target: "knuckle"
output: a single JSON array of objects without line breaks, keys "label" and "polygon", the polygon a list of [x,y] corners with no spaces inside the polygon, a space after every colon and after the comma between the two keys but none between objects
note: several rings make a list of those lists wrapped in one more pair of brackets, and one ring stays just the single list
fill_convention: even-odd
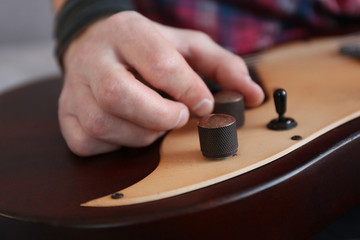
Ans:
[{"label": "knuckle", "polygon": [[180,65],[182,64],[179,59],[179,58],[174,56],[170,56],[160,53],[156,53],[158,54],[154,54],[151,65],[150,64],[151,71],[156,75],[154,76],[158,76],[157,80],[159,80],[154,83],[159,85],[155,87],[161,87],[162,84],[166,83],[169,78],[179,73]]},{"label": "knuckle", "polygon": [[92,148],[91,148],[89,143],[90,141],[89,137],[84,134],[78,134],[72,136],[72,139],[69,139],[67,142],[69,149],[75,154],[79,156],[83,156],[83,157],[92,155]]},{"label": "knuckle", "polygon": [[102,83],[98,89],[97,96],[97,100],[102,109],[111,109],[114,104],[119,98],[120,95],[121,97],[121,88],[120,88],[117,80],[106,79],[99,82],[103,82]]},{"label": "knuckle", "polygon": [[180,101],[184,101],[183,100],[188,98],[189,96],[194,95],[194,92],[196,92],[195,85],[196,84],[189,84],[185,85],[175,93],[174,98]]},{"label": "knuckle", "polygon": [[209,35],[201,31],[189,30],[191,31],[190,34],[191,35],[190,38],[199,42],[212,41],[212,40]]},{"label": "knuckle", "polygon": [[84,120],[83,126],[87,133],[91,136],[92,136],[96,138],[101,138],[107,135],[108,131],[107,130],[107,120],[105,115],[101,114],[89,114],[87,118],[85,119]]},{"label": "knuckle", "polygon": [[168,73],[172,73],[177,71],[179,66],[179,59],[178,61],[177,57],[171,56],[166,55],[168,54],[164,54],[160,52],[156,54],[154,54],[152,61],[153,59],[151,66],[152,70],[157,73],[163,73],[167,74]]}]

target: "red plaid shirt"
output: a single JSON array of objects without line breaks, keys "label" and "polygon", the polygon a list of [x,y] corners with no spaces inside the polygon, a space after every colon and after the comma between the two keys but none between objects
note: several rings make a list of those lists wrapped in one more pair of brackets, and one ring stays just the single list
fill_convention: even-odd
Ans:
[{"label": "red plaid shirt", "polygon": [[307,38],[315,35],[326,34],[331,34],[357,30],[360,28],[360,0],[225,0],[221,1],[209,0],[134,0],[137,11],[154,20],[169,25],[184,28],[200,30],[210,35],[213,39],[226,48],[238,54],[244,54],[264,49],[277,44],[293,40]]}]

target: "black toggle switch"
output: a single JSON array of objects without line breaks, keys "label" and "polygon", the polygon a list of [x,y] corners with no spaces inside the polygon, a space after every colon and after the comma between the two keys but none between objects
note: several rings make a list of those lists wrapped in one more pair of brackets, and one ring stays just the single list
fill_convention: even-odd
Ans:
[{"label": "black toggle switch", "polygon": [[286,104],[287,95],[286,91],[283,89],[279,89],[275,90],[273,95],[275,104],[276,111],[279,115],[278,118],[272,120],[267,126],[269,129],[274,130],[286,130],[291,129],[297,126],[297,124],[295,120],[294,119],[285,117],[286,108],[287,102]]}]

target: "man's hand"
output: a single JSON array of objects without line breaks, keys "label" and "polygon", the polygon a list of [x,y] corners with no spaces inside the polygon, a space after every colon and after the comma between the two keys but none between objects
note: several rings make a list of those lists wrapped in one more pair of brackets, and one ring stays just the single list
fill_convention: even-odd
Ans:
[{"label": "man's hand", "polygon": [[[176,128],[182,127],[188,120],[190,113],[200,116],[208,114],[213,110],[213,97],[200,77],[197,72],[217,82],[225,89],[232,89],[243,93],[247,106],[256,106],[263,101],[264,95],[260,87],[250,79],[246,66],[241,58],[227,51],[216,44],[206,35],[200,32],[171,28],[153,22],[135,12],[128,11],[119,13],[95,23],[71,44],[64,56],[65,82],[59,101],[59,118],[62,132],[71,150],[76,154],[82,156],[92,155],[111,151],[123,146],[137,147],[149,145],[167,131]],[[171,96],[173,100],[163,98],[157,91],[162,91]]]}]

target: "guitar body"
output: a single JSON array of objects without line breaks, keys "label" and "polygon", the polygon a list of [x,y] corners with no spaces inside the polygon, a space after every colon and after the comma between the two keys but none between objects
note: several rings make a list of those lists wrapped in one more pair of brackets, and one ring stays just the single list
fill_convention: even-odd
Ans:
[{"label": "guitar body", "polygon": [[126,239],[143,239],[147,238],[172,239],[302,239],[311,237],[349,210],[360,203],[360,118],[356,117],[326,132],[318,137],[271,162],[260,167],[218,183],[179,195],[143,203],[112,207],[85,207],[80,205],[90,200],[99,198],[130,186],[140,181],[156,170],[161,158],[159,151],[163,138],[147,148],[137,149],[125,148],[112,153],[86,158],[77,157],[69,151],[61,135],[57,119],[57,101],[61,88],[61,78],[52,78],[0,95],[0,150],[0,239],[103,239],[107,237]]}]

